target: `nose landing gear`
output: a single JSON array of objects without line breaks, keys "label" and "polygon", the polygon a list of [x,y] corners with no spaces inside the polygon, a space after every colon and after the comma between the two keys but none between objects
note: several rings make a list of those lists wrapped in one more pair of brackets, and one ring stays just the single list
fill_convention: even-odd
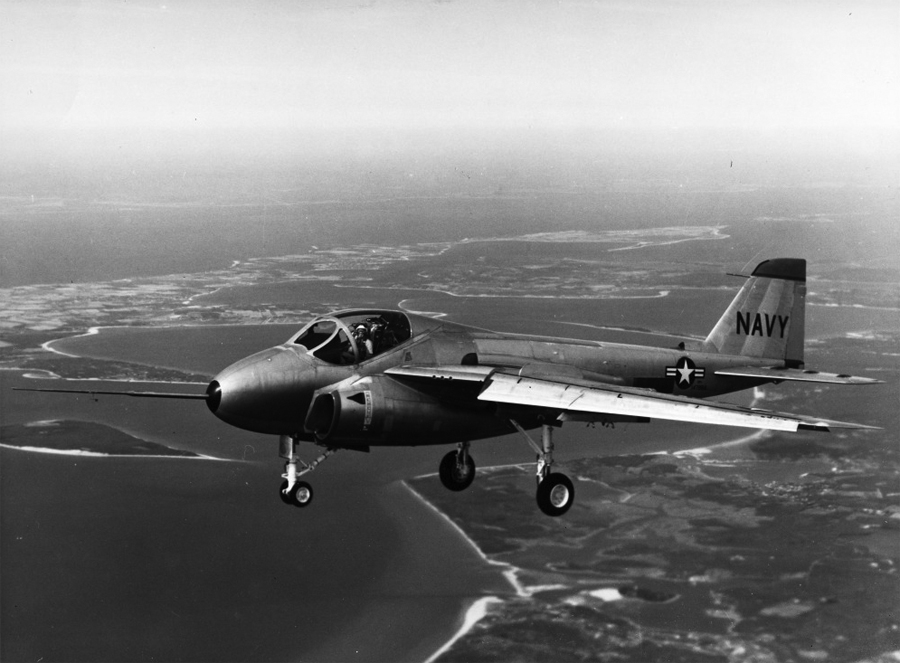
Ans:
[{"label": "nose landing gear", "polygon": [[304,481],[298,481],[299,477],[314,470],[323,461],[335,453],[337,449],[329,447],[311,463],[307,463],[298,458],[296,454],[296,447],[299,440],[295,437],[283,435],[279,437],[279,445],[280,457],[286,459],[285,472],[282,476],[285,480],[281,485],[280,496],[282,501],[286,504],[302,508],[307,506],[311,503],[314,494],[311,485]]},{"label": "nose landing gear", "polygon": [[312,501],[313,495],[312,487],[307,482],[299,481],[291,488],[288,480],[284,480],[281,486],[280,496],[282,501],[286,504],[302,508],[308,505]]}]

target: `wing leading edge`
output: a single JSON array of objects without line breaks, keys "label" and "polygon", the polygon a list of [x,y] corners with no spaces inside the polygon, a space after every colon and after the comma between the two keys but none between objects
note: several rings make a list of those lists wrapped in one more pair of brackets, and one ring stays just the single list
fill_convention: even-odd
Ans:
[{"label": "wing leading edge", "polygon": [[209,400],[208,394],[190,393],[168,392],[134,391],[116,391],[85,389],[40,388],[21,388],[15,387],[11,390],[18,391],[43,392],[59,393],[84,394],[93,396],[100,395],[127,396],[131,397],[146,398],[189,399],[192,400]]},{"label": "wing leading edge", "polygon": [[782,367],[758,367],[749,366],[715,370],[715,375],[726,376],[761,378],[776,382],[785,381],[792,381],[831,384],[860,385],[865,384],[883,384],[881,380],[844,374],[826,373],[817,371]]},{"label": "wing leading edge", "polygon": [[860,429],[877,429],[877,427],[794,414],[777,412],[693,398],[669,395],[641,389],[581,381],[516,376],[481,366],[476,372],[470,367],[444,367],[431,368],[419,367],[398,367],[386,371],[394,377],[433,380],[453,380],[484,383],[477,399],[484,401],[560,411],[559,420],[573,419],[576,414],[592,413],[599,415],[633,417],[641,419],[655,419],[795,432],[799,430],[827,431],[833,428]]}]

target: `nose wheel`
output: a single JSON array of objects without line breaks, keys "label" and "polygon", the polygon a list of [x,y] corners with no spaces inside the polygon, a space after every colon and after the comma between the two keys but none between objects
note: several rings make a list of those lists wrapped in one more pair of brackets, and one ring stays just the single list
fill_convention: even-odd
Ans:
[{"label": "nose wheel", "polygon": [[333,448],[328,448],[314,461],[307,463],[298,458],[296,454],[297,438],[283,435],[279,437],[280,456],[286,459],[284,478],[280,490],[280,499],[286,504],[301,508],[308,506],[313,500],[314,493],[310,484],[304,481],[298,481],[299,477],[314,470],[318,465],[338,450]]},{"label": "nose wheel", "polygon": [[281,499],[285,504],[300,507],[305,507],[309,505],[313,498],[313,491],[311,485],[306,482],[302,481],[297,482],[291,489],[286,479],[281,486],[280,495]]}]

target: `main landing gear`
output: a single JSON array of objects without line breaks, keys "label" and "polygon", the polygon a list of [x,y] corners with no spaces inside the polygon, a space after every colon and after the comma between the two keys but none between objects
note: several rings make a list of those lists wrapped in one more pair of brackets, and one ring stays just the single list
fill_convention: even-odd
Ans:
[{"label": "main landing gear", "polygon": [[306,507],[311,503],[314,494],[311,485],[304,481],[298,481],[299,477],[314,470],[323,461],[335,453],[337,449],[329,448],[311,463],[306,463],[297,457],[296,449],[299,439],[282,434],[279,438],[279,445],[280,457],[286,459],[285,472],[282,476],[285,480],[281,485],[280,496],[282,501],[286,504],[298,507]]},{"label": "main landing gear", "polygon": [[458,446],[458,450],[447,453],[443,458],[439,467],[439,474],[442,484],[451,491],[457,492],[466,489],[474,481],[476,468],[474,461],[469,454],[469,442],[461,442]]},{"label": "main landing gear", "polygon": [[539,509],[545,514],[552,517],[561,516],[569,510],[574,502],[574,487],[571,481],[565,474],[550,472],[554,461],[552,457],[554,448],[552,437],[552,427],[546,424],[542,426],[542,443],[540,447],[515,420],[510,420],[513,425],[526,439],[537,452],[536,475],[537,484],[536,499]]},{"label": "main landing gear", "polygon": [[[572,482],[565,474],[552,472],[553,455],[552,426],[542,425],[542,444],[538,445],[515,420],[510,420],[513,425],[526,439],[537,452],[536,475],[537,483],[536,498],[539,509],[546,515],[554,517],[561,516],[569,510],[574,502],[574,487]],[[439,476],[442,483],[447,489],[458,492],[467,489],[474,480],[476,467],[474,461],[469,453],[469,442],[461,442],[456,451],[451,451],[444,456],[439,467]]]}]

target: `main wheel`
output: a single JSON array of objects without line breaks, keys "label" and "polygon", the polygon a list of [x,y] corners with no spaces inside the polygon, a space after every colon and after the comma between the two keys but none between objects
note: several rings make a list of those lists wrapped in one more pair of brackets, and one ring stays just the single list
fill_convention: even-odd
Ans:
[{"label": "main wheel", "polygon": [[449,490],[458,492],[463,490],[470,486],[474,479],[476,470],[475,463],[471,456],[467,454],[464,464],[458,463],[458,453],[455,451],[451,451],[444,456],[439,467],[439,474],[442,484]]},{"label": "main wheel", "polygon": [[295,484],[289,495],[292,505],[299,507],[305,507],[309,505],[313,498],[313,492],[312,487],[307,483],[302,481]]},{"label": "main wheel", "polygon": [[567,512],[574,502],[574,488],[572,482],[566,475],[559,473],[550,473],[538,486],[536,496],[538,506],[543,513],[552,517],[560,516]]}]

